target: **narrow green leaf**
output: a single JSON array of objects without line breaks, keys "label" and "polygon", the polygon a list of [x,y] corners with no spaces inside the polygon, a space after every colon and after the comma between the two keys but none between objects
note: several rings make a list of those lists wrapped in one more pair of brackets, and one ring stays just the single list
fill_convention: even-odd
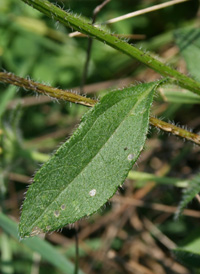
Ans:
[{"label": "narrow green leaf", "polygon": [[191,92],[187,90],[177,90],[173,88],[175,87],[164,87],[163,90],[162,94],[164,99],[168,102],[182,104],[200,104],[200,96]]},{"label": "narrow green leaf", "polygon": [[[146,183],[146,182],[153,181],[159,184],[174,185],[175,185],[178,187],[186,187],[188,184],[188,180],[179,179],[179,178],[168,177],[160,176],[144,172],[133,171],[131,170],[128,175],[128,179],[134,180]],[[143,184],[139,184],[142,185],[143,187]]]},{"label": "narrow green leaf", "polygon": [[16,93],[16,90],[17,88],[13,86],[10,86],[9,88],[5,90],[5,93],[2,92],[1,96],[0,94],[0,117],[2,116],[6,109],[8,102],[10,102],[12,98],[13,98]]},{"label": "narrow green leaf", "polygon": [[183,264],[188,267],[190,267],[194,269],[196,268],[200,268],[200,255],[186,250],[177,248],[178,249],[173,250],[173,253],[179,262]]},{"label": "narrow green leaf", "polygon": [[188,237],[185,238],[180,246],[175,249],[172,250],[173,253],[177,259],[179,261],[183,264],[194,269],[200,269],[200,239],[199,228],[198,228],[190,232]]},{"label": "narrow green leaf", "polygon": [[[6,109],[8,104],[15,95],[17,90],[17,87],[11,86],[4,90],[3,91],[0,95],[0,119],[4,113]],[[22,76],[25,76],[29,70],[36,58],[33,55],[33,57],[26,61],[19,70],[19,74]]]},{"label": "narrow green leaf", "polygon": [[194,178],[187,182],[189,187],[184,190],[183,196],[178,208],[178,211],[176,213],[176,217],[180,217],[179,216],[187,205],[200,191],[200,174],[197,174]]},{"label": "narrow green leaf", "polygon": [[[73,264],[65,257],[60,253],[51,245],[46,241],[38,237],[33,237],[35,238],[26,239],[18,243],[29,247],[32,251],[36,252],[41,255],[43,259],[47,261],[61,271],[66,274],[74,274],[74,270],[75,268]],[[1,213],[0,214],[0,228],[1,228],[7,233],[13,237],[18,241],[18,237],[17,224],[6,216],[5,214]],[[79,270],[78,274],[84,274],[83,270]]]},{"label": "narrow green leaf", "polygon": [[184,58],[186,62],[189,73],[198,81],[200,82],[200,32],[199,28],[182,28],[184,29],[177,30],[175,33],[175,38],[176,42],[180,49],[180,52]]},{"label": "narrow green leaf", "polygon": [[124,181],[143,148],[148,128],[149,112],[153,97],[154,91],[160,82],[154,82],[111,92],[103,97],[100,103],[96,104],[83,118],[79,127],[68,141],[62,145],[52,157],[35,175],[34,182],[29,189],[23,207],[19,229],[21,237],[31,236],[36,235],[42,232],[53,231],[76,221],[85,216],[89,216],[95,212],[101,207],[111,198],[118,188]]}]

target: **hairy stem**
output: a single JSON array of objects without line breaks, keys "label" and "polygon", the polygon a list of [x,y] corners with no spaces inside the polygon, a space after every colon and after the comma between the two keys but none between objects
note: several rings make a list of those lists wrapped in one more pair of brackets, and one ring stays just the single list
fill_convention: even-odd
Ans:
[{"label": "hairy stem", "polygon": [[32,90],[39,93],[50,96],[50,97],[55,98],[62,100],[69,101],[69,102],[81,104],[87,106],[93,106],[96,102],[95,100],[78,95],[71,92],[52,87],[35,82],[29,79],[22,78],[14,75],[15,74],[9,73],[0,72],[0,82],[6,83],[21,87],[25,89]]},{"label": "hairy stem", "polygon": [[[53,98],[54,98],[71,102],[91,107],[95,105],[98,101],[93,99],[87,98],[80,95],[75,94],[71,92],[60,89],[55,88],[38,83],[34,82],[35,81],[25,79],[14,75],[15,74],[0,72],[0,82],[6,83],[21,87],[25,89],[33,90],[33,91],[47,95]],[[200,145],[200,135],[195,134],[176,126],[153,117],[150,117],[150,124],[164,131],[169,132],[173,134],[191,141],[199,145]]]},{"label": "hairy stem", "polygon": [[129,44],[121,40],[115,36],[109,33],[94,26],[81,17],[76,16],[71,13],[64,11],[46,0],[21,0],[24,2],[45,14],[51,18],[60,22],[68,27],[70,27],[80,32],[88,35],[99,40],[120,51],[138,60],[149,67],[158,72],[164,76],[168,76],[174,79],[178,85],[200,95],[200,84],[194,80],[159,61],[148,54]]},{"label": "hairy stem", "polygon": [[190,132],[184,129],[168,123],[153,117],[150,117],[150,124],[162,130],[173,134],[191,141],[199,145],[200,145],[200,135]]}]

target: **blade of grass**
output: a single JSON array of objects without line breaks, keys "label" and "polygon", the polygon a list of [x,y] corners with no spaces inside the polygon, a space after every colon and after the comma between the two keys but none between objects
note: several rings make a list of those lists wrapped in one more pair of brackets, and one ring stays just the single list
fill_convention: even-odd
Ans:
[{"label": "blade of grass", "polygon": [[[44,259],[61,271],[66,274],[73,274],[74,272],[74,265],[66,258],[61,254],[52,246],[46,241],[38,237],[33,237],[35,238],[24,239],[26,240],[21,241],[21,243],[27,246],[33,251],[39,253],[42,257]],[[4,214],[0,212],[0,226],[3,230],[14,238],[18,241],[19,236],[18,235],[18,228],[16,223],[10,219]],[[80,270],[79,270],[78,274],[84,274],[84,272]]]},{"label": "blade of grass", "polygon": [[13,274],[14,272],[14,268],[12,262],[12,250],[10,244],[10,240],[7,234],[6,233],[2,233],[1,238],[1,270],[3,274]]},{"label": "blade of grass", "polygon": [[[0,99],[0,118],[3,115],[6,109],[8,104],[14,96],[16,94],[17,88],[15,87],[9,87],[6,91],[5,93],[1,94]],[[29,70],[31,66],[32,66],[36,58],[35,56],[31,58],[25,63],[23,65],[19,71],[19,73],[21,76],[25,76]]]},{"label": "blade of grass", "polygon": [[182,180],[178,178],[167,177],[159,176],[152,174],[144,172],[130,171],[127,178],[130,179],[140,181],[145,181],[143,182],[150,181],[154,181],[159,184],[175,185],[179,187],[185,187],[187,186],[189,181],[187,180]]},{"label": "blade of grass", "polygon": [[195,94],[190,92],[191,91],[185,90],[176,89],[173,87],[167,87],[159,90],[161,96],[164,101],[173,103],[184,104],[200,104],[200,98],[199,96]]}]

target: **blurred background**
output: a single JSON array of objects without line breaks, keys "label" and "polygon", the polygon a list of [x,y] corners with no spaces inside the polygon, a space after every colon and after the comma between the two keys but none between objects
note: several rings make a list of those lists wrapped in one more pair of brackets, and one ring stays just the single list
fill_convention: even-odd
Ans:
[{"label": "blurred background", "polygon": [[[197,199],[189,204],[189,209],[178,220],[174,220],[174,214],[182,196],[182,189],[192,177],[199,172],[200,150],[198,146],[168,134],[159,131],[150,127],[145,148],[124,185],[105,207],[94,215],[77,223],[75,227],[66,227],[60,232],[53,233],[45,238],[55,249],[71,261],[75,263],[75,237],[78,230],[79,246],[79,265],[84,273],[157,273],[161,274],[186,273],[194,273],[191,265],[182,265],[170,250],[181,245],[191,233],[197,239],[200,224],[199,203]],[[79,124],[81,116],[87,111],[87,107],[64,102],[59,102],[48,97],[26,90],[0,83],[0,195],[1,211],[18,223],[25,193],[34,173],[65,140],[70,137]],[[42,83],[79,92],[83,77],[88,48],[88,37],[69,36],[74,31],[47,17],[20,1],[14,0],[0,0],[0,69]],[[115,23],[102,26],[113,34],[123,35],[123,39],[148,52],[182,72],[193,76],[198,80],[200,69],[191,67],[180,48],[183,30],[199,28],[199,1],[192,0]],[[82,92],[93,98],[100,98],[111,90],[142,82],[148,82],[162,78],[159,74],[127,56],[98,41],[93,40],[90,58]],[[181,93],[177,87],[168,87],[158,91],[152,110],[152,115],[182,126],[200,133],[199,98],[191,93]],[[32,249],[27,247],[1,229],[0,233],[1,253],[0,273],[43,273],[63,273],[60,269],[46,260]],[[145,0],[141,1],[121,0],[112,0],[97,14],[96,23],[102,23],[113,18],[138,10],[162,3],[162,1]],[[62,8],[92,19],[94,9],[103,1],[95,0],[56,0],[56,5]],[[200,41],[198,32],[196,46],[196,50],[199,50]],[[195,64],[199,57],[195,54],[191,62]]]}]

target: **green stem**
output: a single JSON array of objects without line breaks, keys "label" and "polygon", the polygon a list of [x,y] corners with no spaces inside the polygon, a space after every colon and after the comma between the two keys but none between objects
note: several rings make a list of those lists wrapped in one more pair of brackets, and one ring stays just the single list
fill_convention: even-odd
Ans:
[{"label": "green stem", "polygon": [[182,74],[174,69],[168,66],[139,49],[121,40],[115,36],[107,32],[96,27],[89,23],[84,19],[63,10],[52,4],[46,0],[21,0],[24,2],[45,14],[49,17],[60,22],[68,27],[70,27],[80,32],[88,35],[101,41],[122,52],[138,60],[149,67],[158,72],[164,76],[168,76],[174,79],[178,85],[200,95],[200,84],[187,76]]},{"label": "green stem", "polygon": [[[54,98],[80,104],[91,107],[95,105],[98,101],[93,99],[87,98],[83,96],[75,94],[70,92],[48,86],[29,80],[16,76],[13,74],[0,72],[0,82],[7,83],[18,86],[23,88],[28,89],[51,96],[53,98]],[[149,121],[151,125],[152,125],[163,130],[164,131],[168,132],[191,141],[199,145],[200,145],[200,135],[193,133],[181,128],[158,119],[153,117],[150,117]],[[158,86],[166,84],[170,82],[170,78],[166,78],[159,82]]]},{"label": "green stem", "polygon": [[80,104],[87,106],[93,106],[96,102],[95,100],[78,95],[71,92],[52,87],[38,83],[35,82],[31,80],[19,77],[11,73],[8,73],[0,72],[0,82],[6,83],[21,87],[25,89],[33,90],[33,91],[47,95],[54,98]]},{"label": "green stem", "polygon": [[154,117],[150,117],[149,121],[151,125],[152,125],[158,128],[163,130],[164,131],[171,133],[174,135],[184,138],[193,142],[199,145],[200,145],[200,135],[190,132],[184,129],[168,123],[158,119]]}]

